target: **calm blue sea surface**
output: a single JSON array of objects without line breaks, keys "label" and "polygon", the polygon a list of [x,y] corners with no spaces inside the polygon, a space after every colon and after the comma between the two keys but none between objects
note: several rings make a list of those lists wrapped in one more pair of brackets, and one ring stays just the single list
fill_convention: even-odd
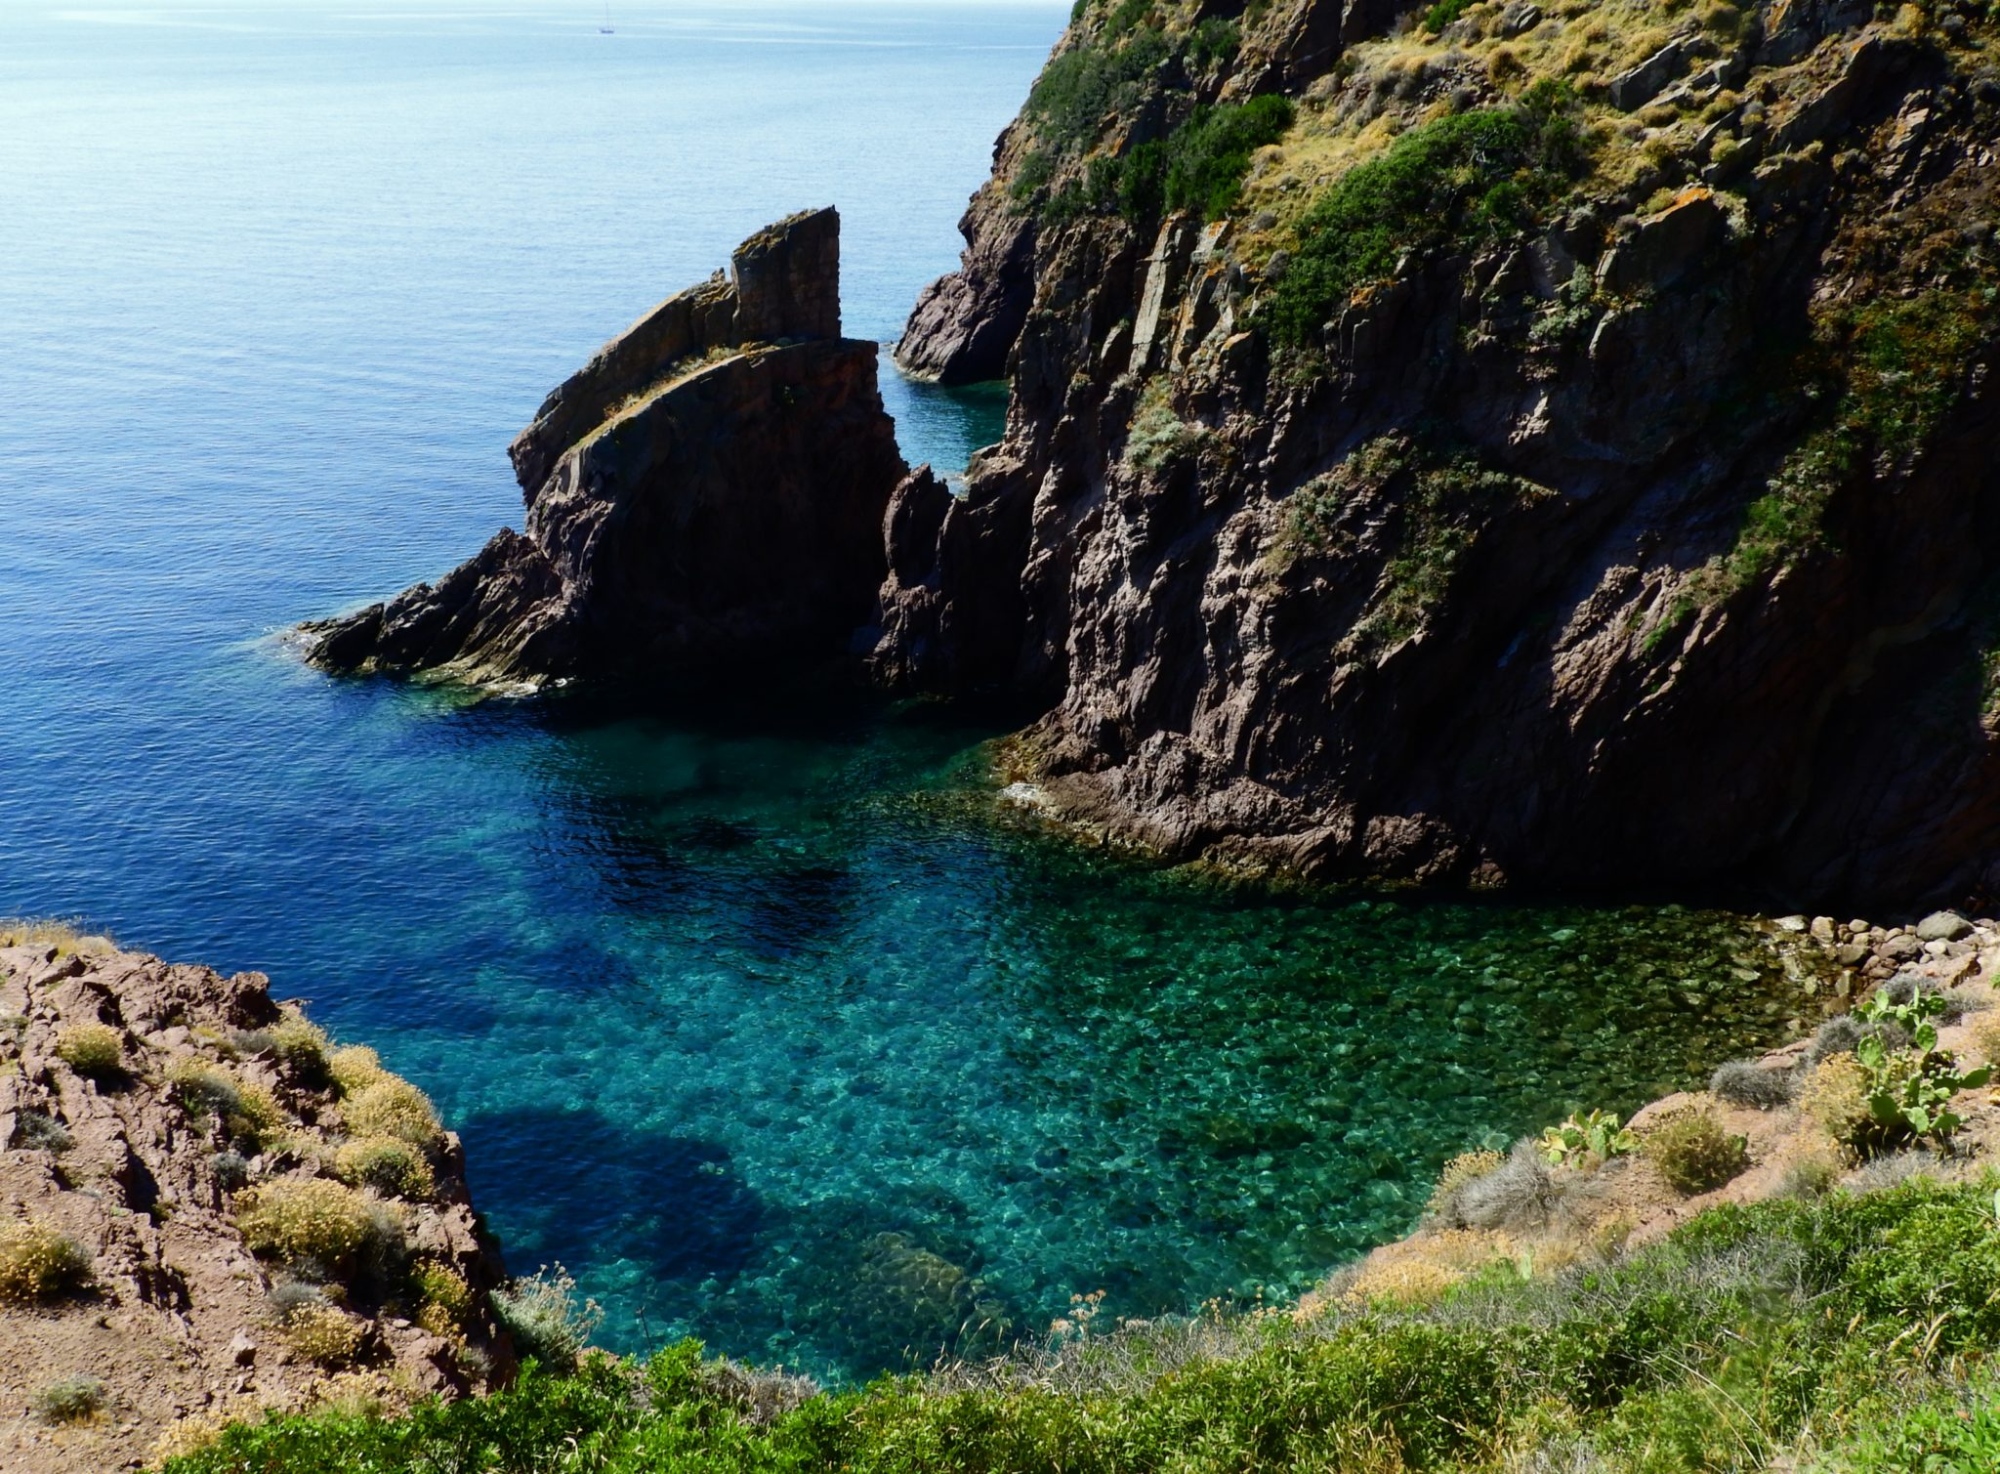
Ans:
[{"label": "calm blue sea surface", "polygon": [[[1740,926],[1720,916],[1253,894],[1091,857],[997,819],[977,745],[995,731],[971,715],[853,700],[633,710],[601,701],[468,705],[445,694],[323,679],[289,660],[273,632],[444,571],[519,511],[503,448],[550,387],[656,299],[709,273],[742,235],[789,210],[834,201],[844,213],[848,331],[890,338],[922,283],[955,262],[955,220],[1064,19],[1067,5],[649,4],[554,3],[47,6],[10,0],[0,22],[0,914],[79,916],[166,956],[257,969],[430,1090],[468,1143],[475,1191],[519,1271],[560,1259],[605,1306],[604,1340],[635,1350],[690,1332],[733,1354],[851,1376],[1042,1327],[1076,1295],[1104,1289],[1113,1315],[1185,1310],[1203,1299],[1287,1292],[1409,1222],[1445,1155],[1539,1125],[1577,1101],[1623,1107],[1778,1029],[1794,1002],[1752,980]],[[998,395],[923,392],[885,378],[907,455],[953,469],[999,430]]]}]

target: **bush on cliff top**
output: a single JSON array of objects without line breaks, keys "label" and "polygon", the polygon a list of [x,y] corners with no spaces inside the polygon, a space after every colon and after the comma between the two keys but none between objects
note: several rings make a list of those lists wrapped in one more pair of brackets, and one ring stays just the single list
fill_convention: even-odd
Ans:
[{"label": "bush on cliff top", "polygon": [[1916,1183],[1878,1194],[1717,1209],[1629,1258],[1552,1277],[1474,1276],[1422,1307],[1336,1311],[1303,1324],[1280,1316],[1215,1317],[1078,1338],[997,1363],[749,1409],[691,1341],[666,1349],[644,1366],[590,1358],[566,1376],[531,1367],[512,1390],[387,1419],[334,1411],[231,1428],[219,1442],[168,1465],[177,1474],[321,1474],[356,1469],[592,1470],[618,1474],[705,1470],[1072,1471],[1299,1469],[1485,1471],[1501,1468],[1585,1468],[1667,1474],[1788,1466],[1921,1472],[1968,1469],[1995,1443],[1994,1381],[1956,1352],[2000,1337],[2000,1248],[1989,1183],[1970,1189]]}]

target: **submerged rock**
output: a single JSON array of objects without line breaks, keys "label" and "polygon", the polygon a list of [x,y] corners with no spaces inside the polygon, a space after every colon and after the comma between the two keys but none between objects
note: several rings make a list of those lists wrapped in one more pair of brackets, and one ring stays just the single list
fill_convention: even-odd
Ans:
[{"label": "submerged rock", "polygon": [[831,208],[795,215],[753,236],[734,253],[731,270],[664,302],[553,392],[509,450],[526,503],[525,535],[506,528],[452,573],[353,615],[304,627],[309,661],[340,672],[426,672],[480,684],[538,685],[554,678],[603,674],[707,674],[755,660],[808,660],[842,655],[855,628],[868,622],[886,568],[880,528],[890,493],[905,472],[877,386],[877,344],[840,337],[838,215]]}]

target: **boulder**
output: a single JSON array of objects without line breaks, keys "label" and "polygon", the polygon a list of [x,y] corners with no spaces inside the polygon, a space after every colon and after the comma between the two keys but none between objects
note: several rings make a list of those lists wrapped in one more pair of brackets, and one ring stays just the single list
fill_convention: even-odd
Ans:
[{"label": "boulder", "polygon": [[1923,943],[1959,941],[1972,931],[1972,925],[1964,916],[1952,911],[1938,911],[1924,917],[1918,924],[1915,930],[1916,938]]}]

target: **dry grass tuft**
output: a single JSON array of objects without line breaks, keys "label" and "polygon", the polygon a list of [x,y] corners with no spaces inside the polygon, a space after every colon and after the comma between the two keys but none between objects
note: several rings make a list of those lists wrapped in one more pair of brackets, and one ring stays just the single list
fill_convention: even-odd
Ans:
[{"label": "dry grass tuft", "polygon": [[74,923],[51,919],[0,920],[0,947],[13,946],[54,947],[58,955],[104,956],[114,954],[119,948],[108,935],[85,933]]},{"label": "dry grass tuft", "polygon": [[385,1073],[350,1097],[343,1108],[347,1125],[355,1135],[363,1137],[393,1137],[425,1149],[434,1144],[442,1134],[442,1128],[431,1101],[421,1090],[406,1080]]},{"label": "dry grass tuft", "polygon": [[43,1220],[33,1219],[0,1225],[0,1300],[18,1303],[46,1302],[84,1289],[91,1281],[92,1256],[80,1241]]},{"label": "dry grass tuft", "polygon": [[106,1024],[86,1022],[69,1026],[60,1031],[55,1047],[56,1056],[81,1076],[100,1081],[115,1080],[124,1074],[123,1037],[119,1030]]},{"label": "dry grass tuft", "polygon": [[1812,1067],[1798,1089],[1797,1102],[1801,1113],[1816,1123],[1837,1142],[1850,1142],[1873,1121],[1868,1103],[1866,1074],[1852,1053],[1829,1054]]},{"label": "dry grass tuft", "polygon": [[320,1179],[289,1178],[249,1191],[239,1197],[238,1226],[251,1250],[291,1265],[337,1272],[351,1268],[366,1258],[401,1247],[402,1222],[388,1207],[341,1183]]},{"label": "dry grass tuft", "polygon": [[81,1374],[65,1378],[41,1388],[34,1396],[32,1405],[36,1418],[47,1424],[73,1426],[97,1421],[104,1415],[109,1399],[109,1388],[99,1377]]},{"label": "dry grass tuft", "polygon": [[344,1095],[354,1094],[382,1079],[386,1073],[375,1050],[359,1045],[344,1047],[333,1051],[328,1058],[328,1069],[337,1088]]},{"label": "dry grass tuft", "polygon": [[356,1187],[372,1187],[386,1195],[418,1200],[430,1197],[436,1190],[435,1177],[420,1148],[397,1137],[379,1135],[365,1137],[345,1143],[334,1154],[333,1171],[341,1181]]},{"label": "dry grass tuft", "polygon": [[1725,1132],[1709,1110],[1686,1108],[1669,1113],[1644,1134],[1641,1150],[1674,1189],[1687,1196],[1710,1191],[1740,1175],[1748,1167],[1747,1138]]},{"label": "dry grass tuft", "polygon": [[356,1318],[331,1305],[302,1306],[286,1319],[282,1330],[286,1342],[295,1353],[321,1366],[336,1367],[350,1365],[356,1358],[362,1345],[363,1326]]},{"label": "dry grass tuft", "polygon": [[199,1454],[215,1446],[232,1419],[220,1412],[205,1412],[178,1419],[167,1427],[152,1446],[147,1468],[158,1470],[173,1460]]}]

